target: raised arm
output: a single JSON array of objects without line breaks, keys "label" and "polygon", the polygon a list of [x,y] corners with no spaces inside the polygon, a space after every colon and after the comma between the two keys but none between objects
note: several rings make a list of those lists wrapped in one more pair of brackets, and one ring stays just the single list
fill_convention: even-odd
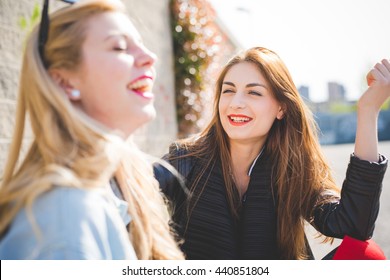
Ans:
[{"label": "raised arm", "polygon": [[368,89],[363,94],[358,101],[357,118],[357,128],[355,146],[355,154],[359,159],[375,162],[379,160],[378,150],[377,127],[377,120],[381,105],[390,97],[390,63],[388,59],[383,59],[382,61],[377,63],[373,69],[367,74]]},{"label": "raised arm", "polygon": [[387,166],[387,159],[383,156],[379,157],[378,150],[377,127],[377,120],[381,105],[390,97],[390,64],[389,60],[381,60],[367,75],[368,88],[359,99],[358,104],[358,122],[355,145],[355,156],[351,156],[346,178],[343,184],[340,202],[329,203],[315,209],[314,217],[314,225],[320,232],[327,236],[342,238],[347,235],[360,240],[365,240],[371,238],[374,231],[375,222],[379,212],[379,199],[382,187],[382,182]]}]

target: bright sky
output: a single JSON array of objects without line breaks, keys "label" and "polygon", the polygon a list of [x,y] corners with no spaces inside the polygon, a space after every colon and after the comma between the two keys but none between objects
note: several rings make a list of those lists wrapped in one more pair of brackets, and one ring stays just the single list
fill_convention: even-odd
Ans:
[{"label": "bright sky", "polygon": [[239,42],[246,48],[257,45],[266,47],[276,51],[286,64],[290,71],[297,86],[304,85],[309,86],[310,98],[315,101],[322,101],[327,99],[327,81],[333,81],[343,84],[346,90],[347,100],[357,100],[366,87],[365,76],[374,64],[384,58],[390,59],[390,0],[254,0],[209,0],[214,6],[220,18],[236,37]]}]

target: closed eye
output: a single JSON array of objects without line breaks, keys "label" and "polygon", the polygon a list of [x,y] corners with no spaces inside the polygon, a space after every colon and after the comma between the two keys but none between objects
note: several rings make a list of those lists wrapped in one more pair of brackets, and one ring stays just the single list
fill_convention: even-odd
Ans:
[{"label": "closed eye", "polygon": [[262,93],[255,91],[249,91],[249,94],[252,95],[258,96],[262,96]]},{"label": "closed eye", "polygon": [[113,49],[114,51],[123,52],[127,51],[129,49],[126,47],[114,47]]},{"label": "closed eye", "polygon": [[223,94],[228,93],[232,93],[235,91],[231,89],[226,89],[222,91]]},{"label": "closed eye", "polygon": [[128,51],[130,46],[128,41],[126,39],[122,38],[118,39],[113,45],[113,50],[116,51],[120,52],[124,52]]}]

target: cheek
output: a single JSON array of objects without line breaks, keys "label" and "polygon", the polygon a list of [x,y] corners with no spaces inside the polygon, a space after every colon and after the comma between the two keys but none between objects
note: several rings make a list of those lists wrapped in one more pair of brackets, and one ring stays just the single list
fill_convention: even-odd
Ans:
[{"label": "cheek", "polygon": [[89,59],[86,59],[85,64],[87,69],[87,73],[89,73],[89,78],[95,81],[99,81],[99,83],[104,81],[108,79],[113,79],[118,80],[129,77],[129,73],[132,66],[132,60],[127,58],[127,60],[123,57],[114,53],[110,53],[106,54],[101,54]]},{"label": "cheek", "polygon": [[269,99],[271,100],[268,100],[261,105],[263,111],[267,114],[273,117],[276,117],[277,113],[278,114],[280,106],[279,105],[275,100]]},{"label": "cheek", "polygon": [[[115,80],[121,81],[120,80],[127,76],[128,70],[129,69],[125,67],[121,64],[111,61],[104,61],[104,63],[94,63],[93,68],[92,70],[91,68],[91,73],[95,73],[95,77],[91,77],[96,81],[97,81],[99,76],[102,82],[107,80],[111,80],[112,82]],[[112,83],[112,85],[114,84],[116,83]]]},{"label": "cheek", "polygon": [[219,111],[220,113],[226,111],[229,105],[229,100],[228,102],[227,98],[220,98],[218,105]]},{"label": "cheek", "polygon": [[223,110],[221,104],[221,102],[219,102],[218,107],[218,111],[220,118],[221,116],[221,111]]},{"label": "cheek", "polygon": [[221,99],[218,104],[218,111],[219,117],[222,122],[226,119],[224,117],[226,114],[226,102],[225,102]]}]

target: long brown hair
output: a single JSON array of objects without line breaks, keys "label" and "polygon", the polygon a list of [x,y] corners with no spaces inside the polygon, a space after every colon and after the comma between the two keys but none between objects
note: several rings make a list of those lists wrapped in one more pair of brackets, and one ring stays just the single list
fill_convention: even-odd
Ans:
[{"label": "long brown hair", "polygon": [[[183,255],[177,245],[169,226],[169,214],[162,195],[159,190],[158,182],[154,179],[152,165],[147,155],[142,152],[130,141],[126,143],[73,106],[63,91],[51,78],[48,71],[55,68],[73,71],[79,67],[83,60],[81,48],[86,36],[88,26],[87,22],[92,16],[107,12],[126,12],[120,0],[90,0],[80,2],[60,10],[51,16],[49,36],[45,51],[48,70],[43,64],[38,52],[38,33],[36,28],[29,37],[26,46],[21,74],[14,135],[2,181],[0,187],[0,236],[4,233],[18,212],[24,207],[29,209],[37,197],[58,185],[77,188],[97,188],[105,186],[114,175],[129,207],[128,212],[132,218],[129,235],[139,259],[183,259]],[[21,150],[26,120],[30,120],[33,136],[32,143],[26,156],[22,157]]]},{"label": "long brown hair", "polygon": [[[271,155],[272,167],[273,188],[277,196],[277,238],[282,259],[307,259],[304,232],[304,220],[310,221],[314,206],[319,203],[324,203],[327,193],[338,195],[339,190],[336,186],[329,167],[322,154],[317,135],[317,127],[312,114],[301,98],[285,65],[276,53],[268,49],[260,47],[255,47],[239,54],[232,58],[222,70],[216,83],[213,117],[207,127],[200,133],[200,137],[195,141],[188,139],[181,141],[187,145],[190,151],[188,155],[206,159],[205,163],[190,189],[193,189],[207,168],[211,167],[217,158],[221,161],[224,180],[226,185],[227,197],[233,216],[237,218],[239,203],[239,199],[229,172],[231,161],[229,146],[229,139],[222,126],[219,116],[219,103],[223,80],[227,72],[235,65],[242,62],[253,63],[269,83],[272,92],[277,101],[282,105],[284,112],[283,119],[275,121],[270,130],[265,146],[267,154]],[[193,201],[198,200],[194,196]]]}]

